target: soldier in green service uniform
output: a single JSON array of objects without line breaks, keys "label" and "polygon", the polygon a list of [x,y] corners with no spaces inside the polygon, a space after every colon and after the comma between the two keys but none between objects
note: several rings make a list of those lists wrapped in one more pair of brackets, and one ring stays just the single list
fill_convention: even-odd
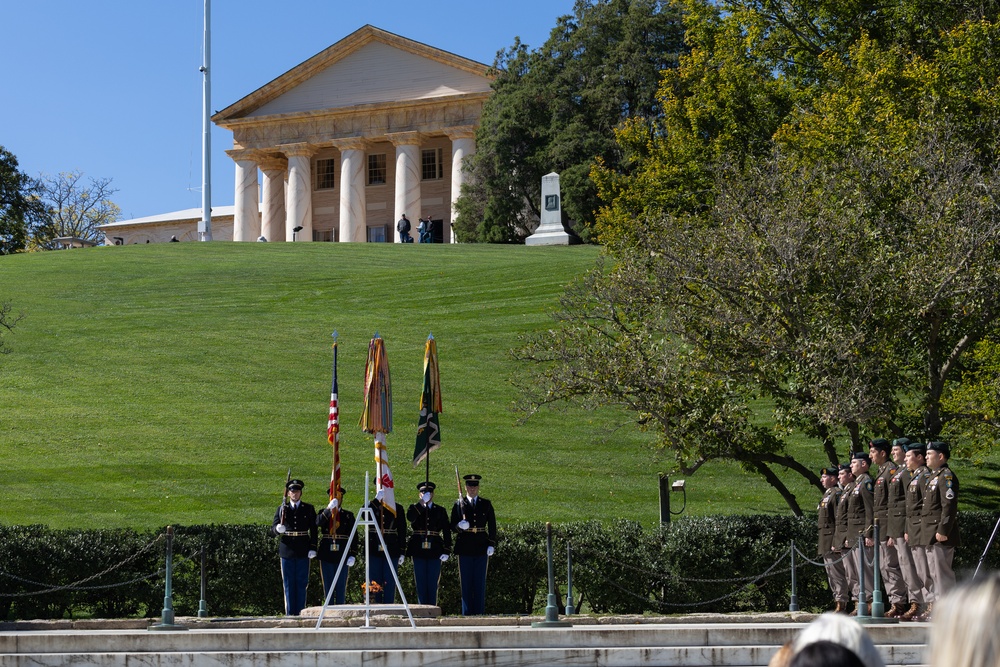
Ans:
[{"label": "soldier in green service uniform", "polygon": [[927,552],[931,597],[927,610],[918,619],[925,621],[930,620],[932,605],[954,587],[956,579],[952,567],[955,546],[961,545],[957,517],[957,500],[959,488],[959,480],[949,466],[950,448],[945,442],[935,441],[927,443],[926,462],[930,471],[923,500],[921,516],[921,529],[924,540],[928,543]]},{"label": "soldier in green service uniform", "polygon": [[905,460],[911,478],[906,490],[906,528],[905,539],[910,548],[917,580],[919,585],[918,594],[911,591],[911,597],[918,595],[921,599],[899,618],[909,621],[917,619],[927,611],[927,605],[930,600],[930,585],[927,555],[921,524],[921,515],[924,495],[929,472],[925,464],[925,444],[913,442],[907,445]]},{"label": "soldier in green service uniform", "polygon": [[878,468],[874,476],[873,506],[875,519],[879,521],[879,561],[882,580],[889,597],[890,607],[886,612],[886,617],[894,617],[906,611],[907,591],[901,572],[896,550],[888,545],[889,499],[889,488],[892,477],[898,472],[898,467],[890,458],[891,446],[888,440],[880,438],[871,441],[869,445],[869,455],[872,461]]},{"label": "soldier in green service uniform", "polygon": [[846,575],[839,550],[835,550],[836,518],[837,506],[841,493],[838,483],[839,466],[821,468],[820,479],[825,490],[817,509],[818,515],[818,555],[823,558],[831,592],[835,602],[834,612],[846,612],[849,598]]},{"label": "soldier in green service uniform", "polygon": [[[836,516],[837,524],[834,540],[834,550],[840,556],[846,556],[850,548],[847,542],[848,527],[847,506],[847,498],[854,487],[854,478],[849,464],[841,464],[838,470],[838,479],[841,492],[837,502]],[[852,596],[856,599],[858,595],[857,583],[858,579],[856,560],[846,557],[842,561],[848,588],[848,597]],[[847,613],[846,604],[843,612]]]},{"label": "soldier in green service uniform", "polygon": [[917,575],[911,550],[904,537],[906,532],[906,490],[911,478],[904,461],[906,445],[910,443],[909,438],[898,438],[892,442],[891,454],[893,462],[897,464],[897,470],[889,480],[887,489],[888,509],[888,517],[886,525],[887,546],[896,552],[897,559],[907,594],[907,603],[902,611],[891,609],[887,612],[886,617],[899,617],[923,604],[922,582]]},{"label": "soldier in green service uniform", "polygon": [[873,500],[874,482],[869,474],[870,462],[869,454],[862,452],[856,452],[852,455],[851,470],[854,476],[854,486],[847,495],[847,519],[848,523],[847,538],[848,547],[852,550],[847,560],[854,560],[859,569],[857,582],[852,581],[852,588],[860,589],[860,572],[864,572],[865,588],[865,600],[860,600],[860,593],[855,594],[856,606],[850,615],[857,615],[861,610],[863,604],[870,604],[872,598],[873,580],[874,545],[873,532],[874,508]]}]

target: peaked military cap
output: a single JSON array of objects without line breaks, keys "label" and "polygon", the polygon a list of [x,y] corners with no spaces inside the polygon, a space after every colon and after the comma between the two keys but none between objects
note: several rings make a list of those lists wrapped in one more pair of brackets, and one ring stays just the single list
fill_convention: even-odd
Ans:
[{"label": "peaked military cap", "polygon": [[944,442],[940,441],[934,441],[927,443],[927,451],[937,451],[943,453],[945,456],[950,458],[950,448],[948,444]]},{"label": "peaked military cap", "polygon": [[874,448],[887,453],[891,451],[891,446],[888,440],[884,438],[878,438],[870,441],[870,447]]},{"label": "peaked military cap", "polygon": [[424,481],[418,483],[416,488],[420,491],[424,491],[425,490],[433,492],[436,488],[435,483],[428,481]]},{"label": "peaked military cap", "polygon": [[304,488],[304,484],[301,480],[295,479],[291,479],[286,484],[286,489],[292,491],[297,490],[301,490]]},{"label": "peaked military cap", "polygon": [[476,474],[470,474],[462,476],[467,486],[478,486],[482,477]]}]

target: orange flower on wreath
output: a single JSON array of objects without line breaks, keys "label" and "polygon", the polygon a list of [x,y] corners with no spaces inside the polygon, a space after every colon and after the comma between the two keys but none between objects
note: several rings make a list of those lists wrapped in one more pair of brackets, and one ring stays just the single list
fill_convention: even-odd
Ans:
[{"label": "orange flower on wreath", "polygon": [[362,582],[362,588],[363,592],[378,593],[382,592],[383,588],[379,583],[375,581],[369,582]]}]

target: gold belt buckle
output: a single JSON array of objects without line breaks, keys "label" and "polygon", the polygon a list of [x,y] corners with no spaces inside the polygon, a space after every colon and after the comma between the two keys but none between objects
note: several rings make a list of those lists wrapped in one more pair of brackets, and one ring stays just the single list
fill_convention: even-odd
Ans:
[{"label": "gold belt buckle", "polygon": [[422,549],[426,550],[431,548],[431,546],[430,541],[425,539],[422,543]]},{"label": "gold belt buckle", "polygon": [[339,551],[339,544],[335,542],[332,542],[330,546],[330,551],[335,551],[333,552]]}]

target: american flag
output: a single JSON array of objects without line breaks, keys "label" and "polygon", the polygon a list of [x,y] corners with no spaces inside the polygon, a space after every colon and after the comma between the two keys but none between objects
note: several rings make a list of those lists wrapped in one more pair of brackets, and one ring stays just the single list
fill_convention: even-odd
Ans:
[{"label": "american flag", "polygon": [[[332,382],[328,428],[328,442],[333,448],[333,461],[329,494],[329,500],[337,498],[339,503],[342,499],[340,495],[341,481],[341,469],[339,451],[339,420],[338,397],[337,366],[337,350],[336,333],[334,333]],[[339,519],[339,507],[331,515],[330,527],[331,535],[335,533]]]}]

